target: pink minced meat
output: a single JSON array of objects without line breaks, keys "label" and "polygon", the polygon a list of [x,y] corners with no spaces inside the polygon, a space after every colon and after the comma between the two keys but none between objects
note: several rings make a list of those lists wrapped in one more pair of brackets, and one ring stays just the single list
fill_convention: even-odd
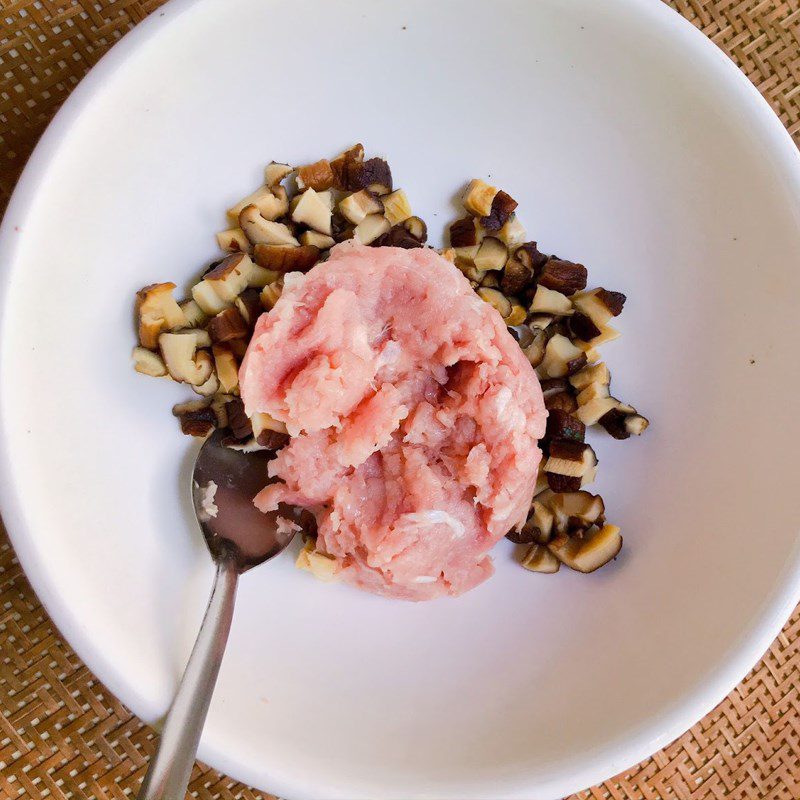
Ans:
[{"label": "pink minced meat", "polygon": [[416,600],[463,593],[489,577],[494,570],[487,550],[511,529],[524,523],[533,493],[546,417],[540,386],[532,368],[495,309],[477,297],[461,272],[432,249],[371,248],[348,243],[333,248],[329,259],[306,274],[287,274],[282,295],[271,312],[260,317],[240,372],[241,394],[248,413],[264,412],[285,423],[292,439],[269,464],[269,474],[278,479],[256,496],[256,505],[265,512],[283,503],[305,507],[315,514],[318,525],[317,549],[337,558],[341,578],[363,589],[393,597]]}]

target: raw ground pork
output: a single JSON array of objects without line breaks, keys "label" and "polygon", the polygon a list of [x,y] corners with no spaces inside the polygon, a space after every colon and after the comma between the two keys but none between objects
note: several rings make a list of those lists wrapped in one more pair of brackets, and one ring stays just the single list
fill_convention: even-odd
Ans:
[{"label": "raw ground pork", "polygon": [[318,549],[336,558],[342,579],[365,590],[397,598],[420,600],[466,592],[494,572],[488,550],[512,528],[525,522],[541,456],[537,442],[544,432],[546,415],[537,376],[495,309],[477,297],[464,275],[432,249],[369,248],[348,242],[333,249],[329,259],[306,274],[287,274],[283,293],[273,309],[259,320],[240,372],[241,394],[248,413],[265,412],[285,423],[292,439],[269,464],[270,475],[279,479],[258,494],[255,503],[264,512],[284,503],[309,508],[318,521]]}]

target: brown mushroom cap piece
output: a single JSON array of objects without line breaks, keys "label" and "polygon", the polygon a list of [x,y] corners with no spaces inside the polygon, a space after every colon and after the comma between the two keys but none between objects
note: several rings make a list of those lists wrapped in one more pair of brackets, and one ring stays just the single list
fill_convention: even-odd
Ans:
[{"label": "brown mushroom cap piece", "polygon": [[585,266],[551,256],[542,267],[537,278],[540,285],[560,292],[565,295],[572,295],[586,287],[587,279],[587,271]]},{"label": "brown mushroom cap piece", "polygon": [[483,234],[474,218],[470,216],[457,220],[449,226],[449,234],[451,246],[456,249],[476,247],[475,253],[477,253],[477,247],[483,237]]},{"label": "brown mushroom cap piece", "polygon": [[364,161],[348,161],[347,166],[347,189],[352,190],[368,189],[377,195],[384,195],[392,192],[392,176],[390,167],[384,159],[375,157]]},{"label": "brown mushroom cap piece", "polygon": [[521,260],[517,256],[516,251],[507,260],[504,267],[501,282],[501,287],[506,295],[521,295],[524,290],[532,286],[534,279],[534,271]]},{"label": "brown mushroom cap piece", "polygon": [[359,143],[342,153],[330,162],[332,170],[334,174],[334,188],[341,190],[353,190],[349,183],[349,175],[352,169],[352,165],[363,161],[364,155],[364,150],[363,145]]},{"label": "brown mushroom cap piece", "polygon": [[611,318],[621,313],[625,300],[625,295],[617,292],[609,292],[603,289],[596,289],[591,291],[579,293],[573,296],[572,300],[576,309],[591,319],[597,328],[607,325]]},{"label": "brown mushroom cap piece", "polygon": [[402,222],[402,226],[409,235],[423,245],[427,240],[428,234],[427,225],[420,217],[412,215]]},{"label": "brown mushroom cap piece", "polygon": [[211,433],[217,426],[218,422],[217,416],[209,400],[201,400],[178,404],[173,407],[173,415],[179,419],[182,432],[186,435],[204,437]]},{"label": "brown mushroom cap piece", "polygon": [[549,449],[549,456],[543,469],[548,473],[570,477],[581,477],[590,469],[597,465],[597,459],[594,451],[589,444],[570,440],[555,440],[550,442]]},{"label": "brown mushroom cap piece", "polygon": [[281,295],[282,291],[282,280],[278,280],[269,284],[262,289],[260,297],[263,308],[267,311],[271,310]]},{"label": "brown mushroom cap piece", "polygon": [[213,365],[209,352],[202,350],[198,352],[197,347],[197,339],[192,331],[173,333],[161,333],[158,340],[160,352],[170,376],[176,381],[190,384],[194,386],[200,386],[208,380],[213,370]]},{"label": "brown mushroom cap piece", "polygon": [[283,274],[289,272],[306,272],[318,262],[320,255],[320,250],[314,245],[301,245],[297,247],[259,244],[254,247],[254,259],[258,265],[275,273]]},{"label": "brown mushroom cap piece", "polygon": [[332,187],[335,181],[335,175],[328,159],[321,159],[311,164],[303,166],[298,169],[297,180],[297,186],[301,191],[310,188],[318,192],[324,191]]},{"label": "brown mushroom cap piece", "polygon": [[500,190],[495,195],[492,201],[490,214],[480,217],[480,224],[488,231],[500,231],[508,221],[512,213],[516,210],[518,203],[504,191]]},{"label": "brown mushroom cap piece", "polygon": [[547,335],[544,330],[534,327],[531,331],[533,337],[529,344],[523,347],[523,352],[531,364],[534,368],[538,367],[542,362],[545,356],[547,340]]},{"label": "brown mushroom cap piece", "polygon": [[548,417],[545,437],[549,440],[568,440],[582,443],[585,439],[585,425],[576,417],[567,411],[557,408],[551,410]]},{"label": "brown mushroom cap piece", "polygon": [[338,207],[342,216],[354,225],[358,225],[367,216],[371,214],[382,214],[384,211],[384,203],[379,197],[364,189],[347,196],[340,201]]},{"label": "brown mushroom cap piece", "polygon": [[244,337],[248,335],[250,329],[247,321],[236,307],[233,306],[228,308],[211,318],[208,324],[208,330],[211,340],[218,343],[226,342],[230,340]]},{"label": "brown mushroom cap piece", "polygon": [[140,342],[143,347],[153,350],[157,347],[159,334],[166,329],[171,330],[185,326],[187,322],[184,312],[172,295],[172,291],[176,288],[173,282],[153,284],[143,287],[136,295],[136,308],[138,319],[138,329]]},{"label": "brown mushroom cap piece", "polygon": [[573,338],[579,339],[588,342],[601,335],[601,329],[586,315],[578,311],[569,318],[569,327]]}]

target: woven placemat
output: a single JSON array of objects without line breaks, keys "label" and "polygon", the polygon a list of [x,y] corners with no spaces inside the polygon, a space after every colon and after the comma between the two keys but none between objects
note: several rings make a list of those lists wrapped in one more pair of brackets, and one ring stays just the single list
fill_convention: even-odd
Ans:
[{"label": "woven placemat", "polygon": [[[153,734],[97,681],[56,631],[23,575],[0,524],[0,798],[122,798],[134,795],[154,746]],[[800,793],[800,607],[761,662],[714,711],[669,747],[606,783],[575,796],[581,800],[798,800]],[[70,90],[114,42],[161,4],[163,0],[0,0],[0,205],[2,209],[36,140]],[[800,143],[800,0],[673,0],[669,3],[729,53],[768,100],[796,140]],[[190,789],[193,796],[205,800],[268,800],[269,796],[252,790],[202,765],[196,765]]]}]

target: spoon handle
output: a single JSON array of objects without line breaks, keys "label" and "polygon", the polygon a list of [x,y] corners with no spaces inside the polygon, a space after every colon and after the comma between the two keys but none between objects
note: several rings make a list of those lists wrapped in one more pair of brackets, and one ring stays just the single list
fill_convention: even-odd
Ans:
[{"label": "spoon handle", "polygon": [[222,559],[218,564],[210,600],[197,638],[177,691],[164,723],[158,748],[150,763],[136,800],[183,800],[195,759],[196,752],[230,630],[238,579],[238,574],[232,559]]}]

